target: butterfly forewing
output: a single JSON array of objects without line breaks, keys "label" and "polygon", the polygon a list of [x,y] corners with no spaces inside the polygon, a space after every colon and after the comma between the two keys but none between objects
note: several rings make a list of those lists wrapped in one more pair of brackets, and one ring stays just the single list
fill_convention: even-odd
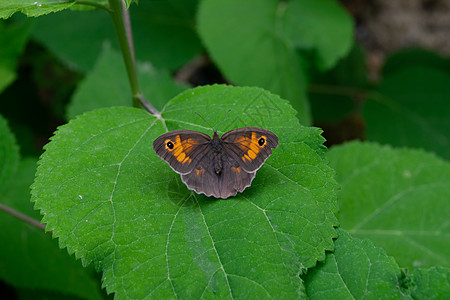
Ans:
[{"label": "butterfly forewing", "polygon": [[208,135],[199,132],[187,130],[176,130],[164,134],[158,137],[153,143],[153,148],[157,155],[168,163],[176,173],[184,174],[192,172],[199,159],[201,159],[208,150],[209,143],[211,139]]},{"label": "butterfly forewing", "polygon": [[253,172],[257,171],[271,154],[273,149],[277,148],[278,144],[278,138],[275,134],[268,130],[257,127],[247,127],[233,130],[226,133],[222,136],[222,138],[226,152],[230,154],[240,165],[246,172]]}]

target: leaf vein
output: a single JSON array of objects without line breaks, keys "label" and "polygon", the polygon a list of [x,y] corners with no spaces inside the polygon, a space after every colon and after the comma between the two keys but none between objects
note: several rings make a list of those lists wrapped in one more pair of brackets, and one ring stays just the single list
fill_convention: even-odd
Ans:
[{"label": "leaf vein", "polygon": [[229,290],[230,296],[233,300],[234,299],[229,281],[228,276],[224,268],[224,266],[220,258],[220,256],[215,245],[214,239],[213,239],[210,231],[206,221],[205,216],[198,201],[197,197],[194,196],[196,195],[193,195],[202,216],[203,222],[205,226],[207,232],[212,244],[213,249],[217,258],[221,269],[224,274],[227,285]]}]

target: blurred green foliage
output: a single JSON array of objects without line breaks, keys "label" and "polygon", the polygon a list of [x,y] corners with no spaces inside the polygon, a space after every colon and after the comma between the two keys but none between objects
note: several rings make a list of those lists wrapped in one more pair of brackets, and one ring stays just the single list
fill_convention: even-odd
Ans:
[{"label": "blurred green foliage", "polygon": [[[341,4],[333,0],[252,1],[208,0],[142,0],[137,3],[126,1],[131,21],[138,76],[145,98],[161,112],[168,107],[166,129],[194,124],[190,110],[198,110],[209,120],[229,109],[235,101],[247,106],[236,110],[257,115],[261,106],[267,110],[267,127],[277,128],[278,122],[290,120],[292,136],[286,135],[306,147],[271,158],[276,166],[283,159],[291,159],[293,165],[302,163],[302,168],[281,167],[279,173],[301,186],[305,181],[316,202],[310,216],[332,218],[337,210],[332,204],[335,196],[319,192],[329,174],[323,163],[323,140],[315,129],[304,129],[312,124],[323,128],[329,146],[353,139],[371,141],[338,146],[327,154],[341,189],[338,194],[340,229],[334,252],[325,253],[324,249],[331,250],[326,239],[319,242],[320,253],[307,258],[300,255],[298,239],[288,248],[289,237],[280,233],[297,233],[305,228],[277,228],[289,224],[286,220],[272,223],[274,216],[259,208],[279,239],[277,251],[289,253],[281,256],[285,266],[303,266],[289,271],[291,295],[322,299],[331,297],[441,299],[449,298],[448,222],[450,218],[448,174],[450,151],[450,59],[429,50],[407,49],[388,55],[379,81],[370,79],[365,50],[354,38],[354,21]],[[132,96],[118,41],[108,11],[108,1],[97,0],[59,3],[53,1],[5,0],[0,3],[0,87],[0,220],[2,226],[0,260],[0,298],[48,299],[71,298],[77,299],[108,298],[93,268],[84,268],[42,230],[9,212],[8,208],[35,221],[41,219],[30,202],[29,186],[33,183],[37,160],[56,128],[74,119],[78,122],[65,128],[64,143],[49,146],[55,159],[72,149],[63,148],[81,141],[70,139],[81,135],[87,142],[97,125],[107,131],[114,122],[126,122],[126,117],[147,119],[139,113],[114,108],[90,112],[95,109],[117,106],[132,106]],[[291,119],[291,110],[270,96],[259,102],[244,97],[254,95],[246,89],[238,90],[234,101],[225,95],[219,100],[205,98],[194,107],[189,106],[189,92],[176,96],[192,86],[215,82],[263,88],[288,100],[297,113],[299,124]],[[208,296],[214,297],[215,279],[228,284],[228,291],[218,290],[216,296],[246,296],[241,280],[250,280],[229,274],[227,278],[207,278]],[[151,292],[154,298],[182,295],[186,299],[199,291],[177,287],[169,280]],[[76,168],[76,164],[101,160],[90,155],[105,145],[95,140],[92,152],[82,153],[79,160],[60,158],[54,169]],[[208,230],[213,223],[185,206],[186,201],[175,206],[192,225],[203,224]],[[115,264],[91,258],[97,271],[127,273],[127,269],[102,269]],[[265,290],[255,283],[255,295],[277,298],[277,286]],[[139,287],[125,284],[121,294],[150,295]],[[192,231],[186,231],[188,247],[179,249],[194,249],[196,241]],[[199,253],[201,271],[210,272],[208,258]],[[225,215],[235,204],[229,202],[212,214]],[[102,283],[111,291],[116,291],[118,282],[109,278]],[[272,187],[272,193],[290,200],[286,189]],[[213,243],[217,258],[225,259],[228,252]],[[217,85],[210,90],[215,97],[230,90]],[[331,240],[337,234],[322,227],[318,232]],[[120,144],[120,138],[105,156],[115,157]],[[152,148],[149,144],[138,156],[146,160]],[[40,175],[51,178],[51,171],[44,163]],[[307,163],[303,161],[309,150],[318,159]],[[48,186],[50,200],[52,184],[41,181],[42,191]],[[180,183],[174,179],[168,185],[177,191]],[[173,228],[173,224],[154,223],[164,229]],[[79,258],[84,248],[69,250]],[[119,266],[133,267],[133,259],[125,256],[131,260]],[[236,124],[253,121],[243,116]],[[57,218],[50,207],[44,214]],[[121,131],[125,144],[131,135]],[[198,205],[201,212],[215,207]],[[243,270],[252,273],[252,267],[242,264]],[[102,182],[91,178],[92,187]],[[288,206],[281,206],[286,219]],[[163,294],[168,290],[173,290],[175,295]],[[319,206],[326,214],[316,213]],[[317,199],[329,199],[326,205]],[[163,240],[157,247],[167,247]],[[157,161],[149,159],[149,167]],[[118,115],[106,117],[111,111]]]}]

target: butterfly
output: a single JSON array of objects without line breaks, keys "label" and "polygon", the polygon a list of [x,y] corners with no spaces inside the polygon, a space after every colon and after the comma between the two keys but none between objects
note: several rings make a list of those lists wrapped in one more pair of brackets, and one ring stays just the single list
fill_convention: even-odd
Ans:
[{"label": "butterfly", "polygon": [[168,132],[155,139],[153,143],[153,149],[158,156],[169,164],[175,172],[181,174],[181,178],[187,188],[197,193],[224,199],[235,195],[251,185],[257,171],[271,154],[273,149],[277,148],[279,141],[278,137],[271,131],[257,127],[245,127],[232,130],[224,134],[220,138],[215,129],[212,137],[200,132],[188,130],[177,130]]}]

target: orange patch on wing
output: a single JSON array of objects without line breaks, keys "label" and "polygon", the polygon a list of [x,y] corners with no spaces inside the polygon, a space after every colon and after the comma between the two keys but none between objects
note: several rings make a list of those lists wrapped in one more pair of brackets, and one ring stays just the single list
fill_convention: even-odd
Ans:
[{"label": "orange patch on wing", "polygon": [[247,152],[248,157],[249,156],[251,160],[254,160],[257,156],[257,155],[254,151],[250,150]]},{"label": "orange patch on wing", "polygon": [[250,138],[244,135],[241,136],[234,141],[234,143],[238,145],[242,150],[246,152],[241,158],[245,163],[246,160],[251,161],[252,161],[257,157],[261,150],[266,145],[266,141],[260,147],[259,142],[259,141],[262,137],[265,141],[266,140],[266,136],[259,136],[254,132],[253,131]]},{"label": "orange patch on wing", "polygon": [[235,168],[237,167],[231,167],[232,172],[237,173],[235,172],[240,173],[241,172],[241,168],[239,167]]},{"label": "orange patch on wing", "polygon": [[174,150],[175,148],[173,155],[177,157],[181,155],[182,153],[183,155],[183,149],[180,147],[175,147]]},{"label": "orange patch on wing", "polygon": [[202,168],[200,169],[195,169],[196,173],[197,177],[198,176],[204,173],[206,171]]},{"label": "orange patch on wing", "polygon": [[246,160],[251,161],[253,160],[246,154],[242,157],[242,159],[245,163]]},{"label": "orange patch on wing", "polygon": [[251,143],[250,146],[250,150],[252,151],[256,154],[260,152],[259,145],[254,143]]},{"label": "orange patch on wing", "polygon": [[[187,155],[195,148],[193,147],[199,143],[195,140],[190,138],[183,140],[182,141],[180,135],[176,135],[174,140],[169,139],[165,141],[166,147],[167,150],[173,152],[173,154],[177,160],[179,162],[183,164],[188,163],[189,163],[193,160]],[[168,142],[172,142],[174,148],[170,149],[169,149],[167,145]]]},{"label": "orange patch on wing", "polygon": [[176,158],[179,162],[183,163],[183,162],[186,157],[185,153],[182,152],[177,155],[177,153],[174,153],[174,154]]}]

